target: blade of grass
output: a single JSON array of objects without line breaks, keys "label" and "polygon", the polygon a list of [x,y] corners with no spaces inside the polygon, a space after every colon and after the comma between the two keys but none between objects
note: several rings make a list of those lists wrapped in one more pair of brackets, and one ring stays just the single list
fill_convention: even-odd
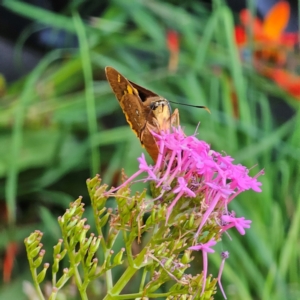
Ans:
[{"label": "blade of grass", "polygon": [[296,120],[291,119],[280,127],[280,128],[270,134],[271,133],[263,134],[261,137],[259,143],[254,143],[244,148],[238,153],[234,156],[237,160],[242,161],[250,157],[254,157],[260,155],[274,147],[283,153],[289,154],[294,157],[297,158],[298,153],[294,151],[298,149],[292,147],[289,145],[282,142],[282,138],[289,134],[293,127]]},{"label": "blade of grass", "polygon": [[286,276],[289,269],[293,260],[293,256],[298,254],[294,252],[296,244],[297,246],[300,229],[300,198],[297,204],[297,206],[288,235],[282,244],[282,248],[280,254],[278,265],[278,267],[274,266],[270,270],[268,275],[263,293],[263,299],[275,299],[270,295],[274,294],[274,290],[276,290],[277,299],[288,298],[286,297],[287,291],[287,285],[283,283],[287,281]]},{"label": "blade of grass", "polygon": [[22,144],[23,128],[24,121],[27,107],[32,97],[34,84],[38,79],[43,71],[49,64],[51,62],[59,58],[60,58],[60,51],[54,51],[47,56],[46,56],[28,77],[25,84],[22,92],[20,96],[19,103],[16,108],[15,117],[13,123],[12,133],[11,152],[10,159],[8,168],[7,179],[5,186],[5,194],[8,211],[8,223],[11,225],[15,224],[16,218],[16,206],[17,184],[18,174],[19,170],[18,161]]},{"label": "blade of grass", "polygon": [[100,146],[108,145],[110,144],[114,144],[127,141],[133,136],[133,132],[130,130],[129,126],[121,126],[123,127],[119,127],[112,129],[106,130],[98,133],[94,135],[93,140],[94,144]]},{"label": "blade of grass", "polygon": [[214,32],[217,27],[218,23],[219,15],[218,11],[214,11],[208,21],[204,29],[204,33],[201,39],[201,41],[196,49],[195,56],[193,60],[194,64],[190,68],[199,69],[204,68],[205,58],[206,57],[209,45],[212,40]]},{"label": "blade of grass", "polygon": [[90,139],[91,154],[90,167],[91,177],[98,173],[98,169],[100,166],[100,154],[98,149],[95,145],[92,140],[93,135],[97,133],[97,122],[95,104],[95,100],[93,86],[92,70],[91,66],[90,51],[85,30],[81,19],[78,13],[74,11],[73,16],[74,25],[78,36],[79,43],[79,47],[84,77],[85,89],[86,107],[88,122],[89,139]]},{"label": "blade of grass", "polygon": [[[236,46],[233,34],[234,34],[234,26],[232,14],[228,7],[222,6],[219,10],[220,17],[223,22],[224,29],[224,33],[226,36],[227,44],[229,55],[229,63],[231,67],[231,71],[233,79],[234,85],[238,98],[240,113],[240,118],[243,122],[247,124],[251,124],[251,117],[247,103],[247,99],[245,89],[245,85],[244,78],[242,70],[241,62],[240,62],[238,50]],[[250,142],[250,140],[247,141]]]},{"label": "blade of grass", "polygon": [[297,204],[297,208],[295,209],[295,213],[293,216],[293,220],[286,239],[285,239],[279,260],[279,270],[282,276],[285,277],[287,273],[289,265],[291,260],[291,256],[294,250],[295,244],[296,246],[299,241],[300,227],[300,197],[299,197],[296,204]]},{"label": "blade of grass", "polygon": [[227,117],[227,122],[226,126],[227,130],[226,135],[227,135],[227,139],[226,143],[228,151],[233,152],[233,150],[238,148],[237,132],[237,128],[234,116],[234,112],[232,96],[232,85],[231,78],[229,78],[224,74],[220,79],[222,90],[222,95],[223,99],[222,104],[223,109],[226,114],[227,115],[232,117],[228,118]]}]

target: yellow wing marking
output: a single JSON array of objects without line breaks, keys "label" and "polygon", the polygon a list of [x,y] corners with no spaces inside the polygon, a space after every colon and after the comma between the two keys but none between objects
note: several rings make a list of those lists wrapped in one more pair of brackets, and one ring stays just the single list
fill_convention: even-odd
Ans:
[{"label": "yellow wing marking", "polygon": [[133,90],[131,86],[129,85],[127,85],[127,90],[129,94],[133,94]]}]

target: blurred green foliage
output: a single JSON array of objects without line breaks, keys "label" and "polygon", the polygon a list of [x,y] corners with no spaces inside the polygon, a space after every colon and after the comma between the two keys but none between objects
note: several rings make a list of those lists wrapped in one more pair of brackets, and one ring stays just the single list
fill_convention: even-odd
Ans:
[{"label": "blurred green foliage", "polygon": [[[98,172],[107,184],[114,185],[118,183],[121,167],[130,176],[138,166],[136,159],[142,151],[139,143],[127,124],[117,101],[105,79],[104,66],[113,66],[129,79],[173,101],[208,106],[212,113],[188,107],[171,105],[179,108],[181,123],[187,134],[193,134],[197,125],[201,121],[198,137],[210,143],[215,150],[224,151],[249,168],[256,165],[253,175],[264,167],[266,174],[262,179],[264,192],[258,194],[248,191],[229,207],[238,214],[254,221],[244,237],[239,237],[232,232],[232,240],[224,238],[222,250],[229,250],[231,258],[226,261],[223,276],[223,285],[229,299],[300,299],[299,241],[300,219],[300,164],[300,127],[299,102],[287,95],[272,83],[255,72],[251,65],[241,64],[233,35],[233,14],[221,1],[214,1],[212,8],[194,0],[178,6],[173,2],[128,0],[115,0],[102,7],[101,13],[91,18],[92,1],[72,1],[62,14],[53,13],[20,1],[4,1],[2,5],[19,15],[32,19],[37,27],[28,28],[16,44],[16,51],[20,52],[28,34],[38,28],[49,26],[53,29],[53,39],[57,38],[58,32],[62,30],[78,38],[78,47],[54,50],[48,53],[31,73],[17,82],[8,85],[0,101],[0,148],[1,204],[9,210],[7,220],[3,217],[0,244],[2,254],[10,242],[16,241],[19,245],[11,283],[0,285],[0,299],[25,299],[21,286],[23,279],[31,281],[22,243],[23,239],[36,227],[44,232],[44,239],[51,260],[51,247],[60,235],[56,219],[74,198],[82,194],[88,203],[85,180]],[[176,30],[180,37],[180,49],[178,71],[172,74],[167,69],[169,54],[166,44],[166,32],[170,29]],[[216,275],[221,259],[215,254],[209,256],[209,270]],[[197,269],[201,268],[199,256],[193,267]],[[286,118],[280,113],[288,108],[290,114]],[[238,100],[238,105],[233,102],[233,93]],[[215,299],[223,299],[219,292]],[[92,212],[87,208],[87,218]],[[141,189],[142,185],[137,185],[136,189]]]}]

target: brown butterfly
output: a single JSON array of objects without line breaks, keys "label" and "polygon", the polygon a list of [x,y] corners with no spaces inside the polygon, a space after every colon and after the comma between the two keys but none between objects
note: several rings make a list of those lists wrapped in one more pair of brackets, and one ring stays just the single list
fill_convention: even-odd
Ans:
[{"label": "brown butterfly", "polygon": [[154,161],[156,161],[158,156],[159,150],[155,139],[150,130],[158,133],[162,130],[167,130],[171,128],[171,126],[175,126],[179,125],[179,113],[177,109],[172,113],[168,100],[128,80],[116,70],[111,67],[106,67],[105,70],[107,79],[116,97],[117,98],[124,113],[127,121],[132,129],[136,134],[140,141]]}]

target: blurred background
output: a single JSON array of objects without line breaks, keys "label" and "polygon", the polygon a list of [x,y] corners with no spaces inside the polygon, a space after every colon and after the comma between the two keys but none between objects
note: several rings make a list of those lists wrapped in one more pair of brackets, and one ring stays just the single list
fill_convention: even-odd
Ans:
[{"label": "blurred background", "polygon": [[[231,256],[226,262],[223,274],[223,286],[229,299],[300,299],[300,200],[300,118],[299,114],[300,94],[300,65],[298,27],[298,3],[272,0],[250,1],[189,1],[123,0],[105,1],[77,0],[63,1],[53,0],[5,1],[0,6],[0,229],[0,269],[2,276],[0,287],[0,299],[28,299],[29,291],[23,292],[23,281],[31,281],[23,240],[36,228],[44,232],[45,261],[52,262],[52,247],[61,236],[56,218],[63,213],[71,201],[82,195],[86,204],[86,213],[89,223],[93,223],[85,181],[98,172],[108,185],[117,185],[120,181],[121,168],[130,176],[138,167],[137,158],[143,150],[127,123],[121,109],[106,80],[104,72],[105,66],[112,66],[132,81],[176,102],[208,106],[211,115],[204,110],[172,104],[173,108],[179,107],[181,123],[187,134],[193,134],[200,121],[198,137],[211,144],[212,149],[222,151],[250,169],[252,177],[264,168],[266,174],[261,178],[263,192],[258,194],[250,190],[239,196],[230,206],[237,214],[253,221],[252,225],[245,236],[237,236],[233,229],[231,239],[225,236],[217,252],[209,255],[209,272],[217,276],[221,259],[218,252],[228,250]],[[197,257],[193,266],[194,271],[202,270],[202,258]],[[101,291],[96,288],[89,299],[101,299]],[[66,292],[66,299],[78,299],[77,295]],[[214,299],[224,299],[218,291]]]}]

